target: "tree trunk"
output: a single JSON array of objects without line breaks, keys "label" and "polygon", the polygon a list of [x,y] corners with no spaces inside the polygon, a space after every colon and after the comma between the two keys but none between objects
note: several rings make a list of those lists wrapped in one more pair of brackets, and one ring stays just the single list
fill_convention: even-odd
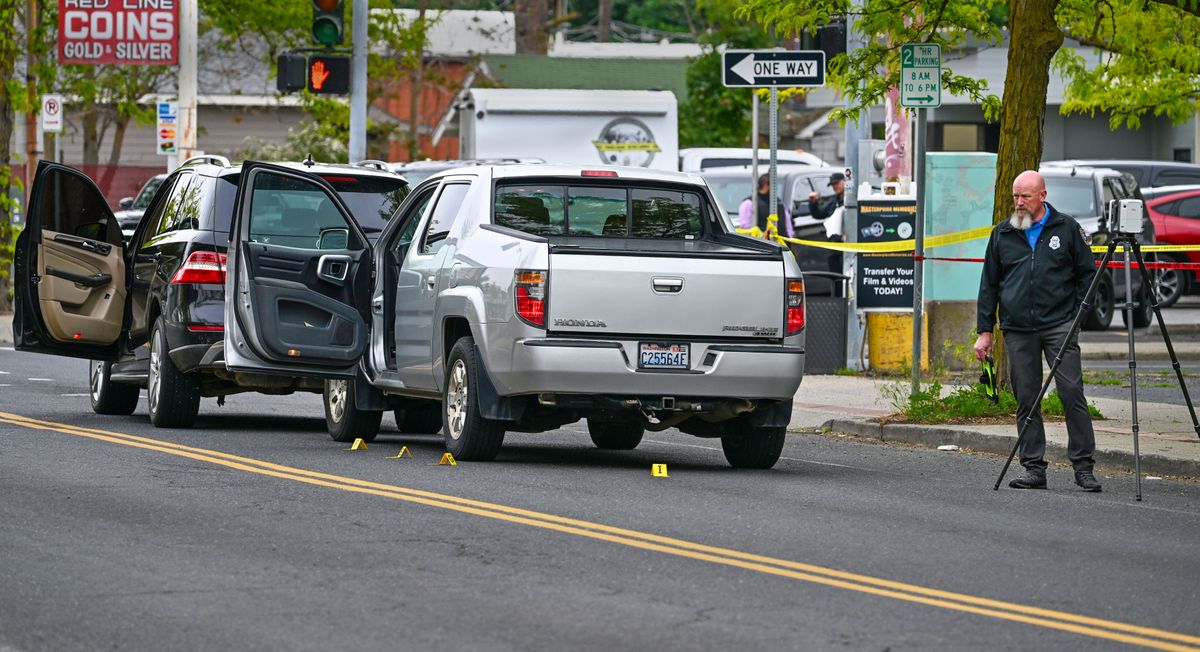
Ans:
[{"label": "tree trunk", "polygon": [[610,41],[613,4],[613,0],[599,0],[598,19],[596,38],[598,42],[606,42]]},{"label": "tree trunk", "polygon": [[[1009,22],[1010,38],[1006,76],[1002,104],[994,202],[993,224],[1006,219],[1013,209],[1011,191],[1014,180],[1023,171],[1038,168],[1043,150],[1045,107],[1051,59],[1063,43],[1063,36],[1056,24],[1054,14],[1058,0],[1016,0],[1010,5]],[[1008,378],[1008,366],[1001,333],[996,334],[994,351],[998,380],[1004,384]]]},{"label": "tree trunk", "polygon": [[[13,101],[9,93],[9,86],[6,82],[12,78],[16,56],[15,42],[0,44],[0,186],[3,190],[3,194],[0,198],[0,312],[10,312],[13,306],[8,296],[13,283],[8,273],[13,257],[9,250],[13,238],[12,219],[13,201],[9,196],[8,191],[12,183],[12,169],[10,165],[12,136],[15,128]],[[15,5],[9,4],[0,8],[0,20],[6,26],[13,25],[16,17]]]},{"label": "tree trunk", "polygon": [[514,12],[516,39],[516,54],[548,54],[548,35],[546,29],[546,24],[549,12],[548,0],[515,0],[514,7]]},{"label": "tree trunk", "polygon": [[120,162],[124,139],[131,116],[118,115],[115,122],[114,137],[107,166],[98,180],[98,186],[105,195],[109,195],[111,191],[111,183]]}]

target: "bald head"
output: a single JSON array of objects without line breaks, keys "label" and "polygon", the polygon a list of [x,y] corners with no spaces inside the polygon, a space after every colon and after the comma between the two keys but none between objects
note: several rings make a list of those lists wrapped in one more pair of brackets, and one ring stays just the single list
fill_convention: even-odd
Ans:
[{"label": "bald head", "polygon": [[1044,205],[1047,194],[1044,178],[1036,170],[1028,170],[1019,174],[1013,184],[1014,218],[1024,222],[1037,222],[1043,217]]}]

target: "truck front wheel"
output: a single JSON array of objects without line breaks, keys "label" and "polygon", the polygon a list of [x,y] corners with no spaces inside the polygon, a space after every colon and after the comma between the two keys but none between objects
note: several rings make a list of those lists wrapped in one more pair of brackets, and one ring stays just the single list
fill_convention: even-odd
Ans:
[{"label": "truck front wheel", "polygon": [[732,467],[743,469],[771,469],[781,456],[786,436],[786,426],[762,427],[755,428],[750,426],[744,418],[738,418],[731,424],[728,434],[721,437],[722,448],[727,460]]},{"label": "truck front wheel", "polygon": [[354,379],[330,379],[325,381],[323,395],[327,430],[334,441],[348,443],[360,438],[367,442],[373,441],[378,434],[382,417],[382,410],[361,410],[356,407],[354,396]]},{"label": "truck front wheel", "polygon": [[471,337],[463,337],[456,342],[449,355],[446,366],[446,378],[443,384],[443,398],[444,432],[446,448],[456,459],[482,461],[493,460],[497,455],[502,445],[505,433],[502,422],[487,419],[481,415],[479,405],[479,376],[481,365]]}]

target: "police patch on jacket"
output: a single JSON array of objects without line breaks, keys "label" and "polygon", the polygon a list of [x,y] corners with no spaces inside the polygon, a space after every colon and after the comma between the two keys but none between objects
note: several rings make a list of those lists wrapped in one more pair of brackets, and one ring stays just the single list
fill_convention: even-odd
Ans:
[{"label": "police patch on jacket", "polygon": [[1080,233],[1084,243],[1090,246],[1091,241],[1087,233],[1082,226],[1080,229]]},{"label": "police patch on jacket", "polygon": [[1057,250],[1060,248],[1061,244],[1059,237],[1056,235],[1052,236],[1049,242],[1049,247],[1053,250]]}]

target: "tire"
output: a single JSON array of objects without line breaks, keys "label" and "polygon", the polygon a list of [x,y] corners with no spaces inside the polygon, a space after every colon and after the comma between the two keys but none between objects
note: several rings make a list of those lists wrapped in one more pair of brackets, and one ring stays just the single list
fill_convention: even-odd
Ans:
[{"label": "tire", "polygon": [[361,410],[356,407],[354,400],[354,380],[324,380],[323,400],[327,430],[333,441],[349,443],[360,437],[366,442],[374,441],[378,434],[383,412],[379,410]]},{"label": "tire", "polygon": [[147,392],[150,420],[156,427],[189,428],[194,424],[198,411],[201,396],[199,385],[194,377],[180,372],[171,360],[166,344],[163,318],[159,317],[154,323],[150,336],[150,354],[149,375]]},{"label": "tire", "polygon": [[113,383],[110,378],[111,370],[111,363],[95,360],[91,360],[89,366],[89,383],[91,407],[96,414],[109,415],[131,415],[135,410],[140,396],[141,388],[135,385]]},{"label": "tire", "polygon": [[[1182,270],[1165,269],[1158,272],[1156,288],[1158,302],[1160,308],[1167,308],[1177,303],[1180,298],[1191,291],[1190,273]],[[1177,259],[1168,259],[1167,262],[1183,262]]]},{"label": "tire", "polygon": [[401,433],[424,434],[436,434],[441,432],[443,424],[441,402],[429,401],[421,404],[415,402],[409,403],[410,407],[395,409],[394,415],[397,428]]},{"label": "tire", "polygon": [[463,337],[456,342],[447,359],[446,376],[443,386],[443,402],[444,432],[446,448],[456,459],[480,461],[494,460],[502,445],[505,432],[502,422],[486,419],[480,413],[478,401],[479,375],[481,365],[471,337]]},{"label": "tire", "polygon": [[784,446],[786,434],[786,426],[752,428],[744,417],[738,417],[733,423],[728,434],[721,437],[723,451],[728,462],[733,468],[746,469],[771,469],[780,457]]},{"label": "tire", "polygon": [[[1154,315],[1151,303],[1151,289],[1146,287],[1144,283],[1134,299],[1138,305],[1132,311],[1133,321],[1132,328],[1144,328],[1150,325]],[[1127,329],[1131,327],[1127,320],[1128,318],[1126,313],[1123,309],[1121,312],[1123,322]]]},{"label": "tire", "polygon": [[596,447],[603,450],[632,450],[638,446],[644,435],[645,429],[637,422],[619,422],[605,421],[589,418],[587,424],[588,430],[591,438]]},{"label": "tire", "polygon": [[1081,327],[1085,330],[1107,330],[1111,324],[1115,309],[1114,288],[1111,275],[1104,271],[1093,298],[1091,311],[1085,318]]}]

